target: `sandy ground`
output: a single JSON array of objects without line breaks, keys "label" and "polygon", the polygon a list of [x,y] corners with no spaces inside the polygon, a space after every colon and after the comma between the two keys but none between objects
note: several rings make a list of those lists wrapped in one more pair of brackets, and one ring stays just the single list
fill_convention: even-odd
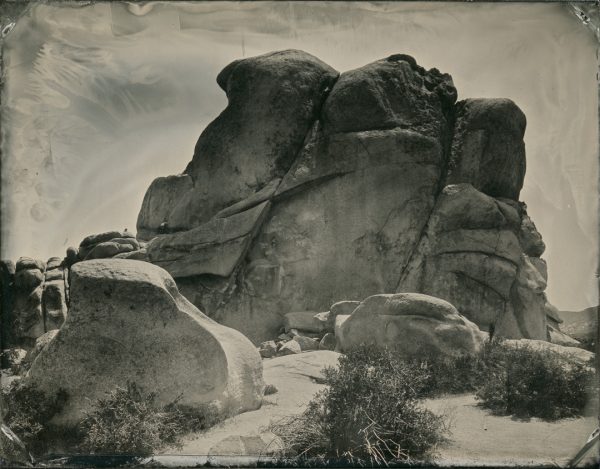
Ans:
[{"label": "sandy ground", "polygon": [[[548,465],[565,466],[584,444],[598,423],[597,418],[591,415],[584,418],[566,419],[553,423],[533,419],[526,421],[494,416],[480,407],[473,395],[460,395],[428,400],[423,404],[435,413],[445,415],[450,423],[449,442],[437,449],[435,464],[456,466],[527,465],[533,466]],[[238,415],[203,433],[189,436],[183,443],[183,447],[166,451],[164,455],[155,456],[153,460],[168,466],[195,465],[212,461],[221,464],[251,464],[278,451],[279,445],[277,438],[266,430],[271,422],[303,411],[306,404],[323,386],[317,382],[321,376],[320,370],[324,367],[336,365],[338,356],[336,352],[318,351],[264,360],[264,371],[265,383],[275,385],[279,392],[266,397],[262,409]],[[593,462],[593,452],[586,461]]]},{"label": "sandy ground", "polygon": [[[436,463],[442,465],[504,465],[517,466],[530,465],[534,466],[547,465],[566,466],[584,444],[598,424],[598,419],[591,415],[584,418],[565,419],[555,422],[547,422],[537,419],[525,421],[507,417],[494,416],[477,405],[474,395],[459,395],[425,401],[425,406],[437,414],[444,414],[450,419],[450,442],[437,450]],[[593,453],[585,461],[593,463]]]}]

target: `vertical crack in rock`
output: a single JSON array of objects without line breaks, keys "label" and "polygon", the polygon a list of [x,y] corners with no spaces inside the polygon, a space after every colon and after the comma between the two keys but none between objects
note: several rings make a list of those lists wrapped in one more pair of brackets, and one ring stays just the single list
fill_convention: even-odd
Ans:
[{"label": "vertical crack in rock", "polygon": [[[440,176],[435,195],[434,194],[435,201],[430,210],[417,241],[414,245],[414,247],[402,269],[396,284],[395,292],[399,292],[403,283],[406,279],[407,271],[411,265],[416,262],[414,258],[420,250],[423,254],[427,245],[427,232],[429,228],[431,218],[436,208],[438,198],[446,184],[451,156],[451,150],[455,132],[456,118],[456,103],[444,103],[443,110],[447,124],[447,128],[445,137],[442,148],[442,166],[440,170]],[[421,269],[421,273],[415,283],[411,285],[419,291],[422,283],[423,267],[414,267]],[[420,262],[422,265],[423,261],[421,258]]]}]

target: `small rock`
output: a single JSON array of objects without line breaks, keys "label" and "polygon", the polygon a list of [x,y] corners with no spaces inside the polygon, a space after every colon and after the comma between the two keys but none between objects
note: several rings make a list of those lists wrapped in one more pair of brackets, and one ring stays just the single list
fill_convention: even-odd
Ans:
[{"label": "small rock", "polygon": [[62,269],[56,268],[52,270],[47,270],[45,273],[45,277],[44,282],[49,282],[55,280],[63,280],[64,278],[64,274]]},{"label": "small rock", "polygon": [[128,259],[133,260],[145,261],[149,262],[149,261],[146,248],[141,248],[141,249],[129,252],[121,253],[114,256],[114,258]]},{"label": "small rock", "polygon": [[41,270],[33,269],[24,269],[18,271],[15,275],[15,286],[20,289],[24,291],[31,291],[43,283],[44,279],[44,275]]},{"label": "small rock", "polygon": [[349,315],[357,308],[361,301],[340,301],[333,304],[330,308],[330,315],[332,316],[331,321],[335,324],[335,317],[339,315]]},{"label": "small rock", "polygon": [[293,342],[294,341],[298,343],[302,352],[306,351],[315,350],[319,350],[319,342],[315,339],[309,337],[298,335],[293,338]]},{"label": "small rock", "polygon": [[140,245],[138,241],[134,238],[127,237],[123,238],[114,238],[109,241],[112,242],[122,245],[129,245],[134,249],[132,250],[136,250],[140,249]]},{"label": "small rock", "polygon": [[292,339],[294,337],[290,334],[283,333],[278,336],[278,339],[284,341],[288,341]]},{"label": "small rock", "polygon": [[327,323],[322,320],[322,318],[318,318],[315,316],[319,313],[307,311],[308,312],[292,312],[285,315],[284,323],[285,331],[289,332],[293,329],[316,333],[323,332],[327,329]]},{"label": "small rock", "polygon": [[273,341],[268,341],[261,343],[261,344],[259,348],[259,352],[262,358],[270,358],[274,357],[277,353],[277,344]]},{"label": "small rock", "polygon": [[293,340],[290,340],[282,345],[278,351],[279,356],[280,355],[289,355],[301,353],[301,349],[300,345],[297,341]]},{"label": "small rock", "polygon": [[44,262],[38,259],[34,259],[27,257],[20,257],[16,264],[16,272],[29,269],[44,271],[46,266]]},{"label": "small rock", "polygon": [[133,246],[129,244],[121,244],[116,242],[110,241],[98,243],[86,256],[84,260],[101,259],[110,258],[120,253],[125,252],[130,252],[134,250]]},{"label": "small rock", "polygon": [[56,269],[61,266],[63,260],[59,257],[52,257],[47,260],[46,265],[46,271],[50,271]]},{"label": "small rock", "polygon": [[271,395],[277,393],[278,391],[277,387],[271,384],[266,384],[264,390],[263,395]]},{"label": "small rock", "polygon": [[336,346],[336,341],[335,334],[333,333],[328,333],[324,335],[319,344],[319,350],[335,350]]},{"label": "small rock", "polygon": [[577,347],[581,345],[580,342],[572,338],[558,329],[549,326],[548,329],[549,340],[551,343],[567,347]]},{"label": "small rock", "polygon": [[67,248],[66,253],[66,265],[69,267],[76,263],[79,259],[78,258],[78,252],[77,248],[71,246]]},{"label": "small rock", "polygon": [[318,313],[314,315],[314,319],[319,322],[322,323],[323,327],[322,331],[318,332],[327,331],[333,332],[333,323],[335,316],[331,315],[330,311],[326,311],[328,312],[324,312]]},{"label": "small rock", "polygon": [[343,341],[343,337],[342,326],[345,322],[352,315],[339,315],[335,317],[334,333],[336,340],[336,349],[338,348],[337,345]]},{"label": "small rock", "polygon": [[3,368],[11,369],[15,374],[18,373],[27,355],[27,351],[23,349],[19,348],[13,348],[9,349],[2,350],[2,362]]},{"label": "small rock", "polygon": [[80,242],[80,247],[90,246],[98,244],[104,242],[109,241],[115,238],[132,238],[136,237],[133,234],[126,231],[122,232],[118,231],[109,231],[101,233],[98,234],[90,235],[83,239],[81,243]]},{"label": "small rock", "polygon": [[24,361],[27,366],[30,366],[42,350],[52,341],[59,331],[58,329],[54,329],[47,332],[42,335],[36,339],[35,345],[32,349],[28,351]]}]

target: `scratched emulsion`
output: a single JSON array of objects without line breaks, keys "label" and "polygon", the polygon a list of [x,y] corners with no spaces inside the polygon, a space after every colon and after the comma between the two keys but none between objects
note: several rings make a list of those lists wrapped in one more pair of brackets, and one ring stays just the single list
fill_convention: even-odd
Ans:
[{"label": "scratched emulsion", "polygon": [[14,259],[22,255],[44,258],[64,254],[66,247],[77,243],[86,235],[111,229],[133,229],[146,187],[157,176],[184,171],[199,133],[225,106],[226,98],[213,81],[220,70],[234,59],[286,48],[304,49],[342,72],[394,53],[408,53],[426,67],[436,67],[451,74],[464,97],[508,97],[517,102],[527,116],[527,174],[521,195],[547,244],[550,301],[561,309],[580,309],[598,303],[594,276],[597,256],[597,105],[595,36],[566,6],[558,4],[524,4],[320,3],[194,3],[126,5],[113,2],[77,7],[40,4],[28,11],[5,39],[6,81],[3,98],[2,256]]}]

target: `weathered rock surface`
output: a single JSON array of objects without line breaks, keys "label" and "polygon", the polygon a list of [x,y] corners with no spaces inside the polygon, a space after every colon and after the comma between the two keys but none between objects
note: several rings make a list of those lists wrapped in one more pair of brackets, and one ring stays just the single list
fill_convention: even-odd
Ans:
[{"label": "weathered rock surface", "polygon": [[401,54],[396,54],[354,70],[343,73],[334,87],[325,103],[323,111],[323,121],[328,133],[338,133],[353,132],[376,129],[411,128],[437,139],[443,136],[447,130],[447,125],[444,111],[452,107],[458,95],[449,74],[442,74],[436,69],[427,71],[418,65],[412,57]]},{"label": "weathered rock surface", "polygon": [[227,218],[216,218],[205,224],[187,231],[157,237],[150,241],[147,247],[148,258],[153,263],[162,267],[175,277],[183,277],[204,274],[210,274],[228,277],[245,255],[253,238],[269,210],[269,202],[264,202],[255,207]]},{"label": "weathered rock surface", "polygon": [[188,192],[193,188],[193,182],[191,177],[186,174],[163,177],[159,177],[152,182],[145,195],[142,203],[142,207],[138,215],[137,224],[137,237],[141,239],[150,239],[156,234],[163,223],[167,223],[171,211],[176,203]]},{"label": "weathered rock surface", "polygon": [[523,138],[526,124],[525,116],[515,103],[508,99],[468,99],[456,104],[456,120],[447,180],[447,184],[469,183],[482,192],[493,197],[504,197],[517,200],[524,181],[526,164]]},{"label": "weathered rock surface", "polygon": [[338,339],[341,350],[345,351],[362,344],[367,344],[385,347],[393,347],[407,357],[411,357],[434,354],[454,355],[460,353],[475,354],[483,344],[483,336],[477,326],[459,314],[457,310],[448,302],[426,295],[411,293],[399,293],[401,294],[374,295],[364,300],[360,305],[341,326],[341,333]]},{"label": "weathered rock surface", "polygon": [[[167,269],[176,278],[184,295],[221,323],[241,330],[256,344],[277,337],[288,313],[299,311],[327,311],[335,302],[360,300],[378,293],[419,292],[445,299],[483,330],[509,338],[547,338],[545,286],[548,272],[541,257],[545,246],[519,197],[525,174],[525,117],[516,104],[507,99],[471,99],[456,103],[457,93],[450,76],[433,69],[426,71],[410,57],[400,53],[337,76],[336,72],[313,57],[297,51],[284,51],[234,62],[222,71],[217,80],[228,96],[228,108],[200,135],[193,158],[182,176],[158,180],[148,189],[139,220],[149,220],[152,205],[157,219],[139,224],[140,238],[157,236],[148,246],[146,259]],[[338,315],[350,314],[350,306],[329,313],[330,328]],[[160,227],[171,234],[158,233]]]},{"label": "weathered rock surface", "polygon": [[[259,192],[274,179],[282,177],[293,162],[304,141],[306,134],[317,116],[323,101],[338,75],[335,70],[309,54],[300,51],[288,50],[235,61],[226,67],[217,78],[218,85],[227,93],[228,107],[203,132],[196,145],[193,159],[184,172],[192,178],[193,187],[180,195],[179,187],[175,191],[172,180],[166,184],[170,186],[163,190],[170,194],[178,192],[172,200],[158,202],[160,219],[166,218],[167,229],[179,230],[192,228],[205,223],[219,211]],[[148,208],[152,197],[152,192],[148,197]],[[142,228],[154,228],[146,223]],[[144,212],[140,219],[148,218]],[[155,183],[154,193],[160,183]]]},{"label": "weathered rock surface", "polygon": [[546,281],[527,255],[523,254],[523,249],[519,241],[523,209],[520,205],[491,197],[477,190],[470,184],[447,185],[441,193],[429,219],[427,229],[398,285],[398,291],[415,291],[438,297],[450,302],[466,317],[477,324],[480,329],[510,338],[520,338],[525,337],[545,340],[547,335],[545,286]]},{"label": "weathered rock surface", "polygon": [[80,262],[73,267],[71,283],[71,305],[67,319],[57,335],[40,354],[31,367],[27,379],[42,390],[50,393],[62,387],[67,391],[69,398],[65,408],[54,420],[58,423],[75,423],[91,403],[115,387],[132,379],[144,389],[157,389],[159,402],[170,402],[183,392],[181,404],[193,406],[210,401],[237,412],[260,407],[263,386],[261,359],[253,345],[237,331],[221,326],[205,316],[180,295],[172,278],[159,267],[138,261],[111,259]]}]

